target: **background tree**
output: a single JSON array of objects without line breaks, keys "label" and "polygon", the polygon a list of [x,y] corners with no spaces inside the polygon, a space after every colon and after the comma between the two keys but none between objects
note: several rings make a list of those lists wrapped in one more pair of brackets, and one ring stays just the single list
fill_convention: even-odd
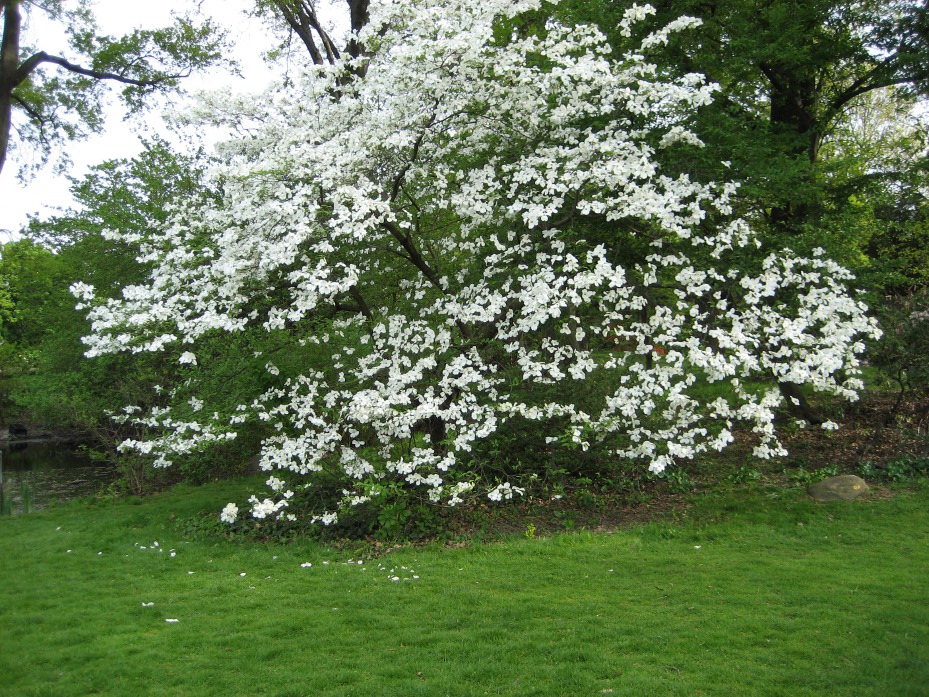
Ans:
[{"label": "background tree", "polygon": [[[652,26],[660,26],[683,14],[701,19],[701,26],[689,33],[671,37],[668,43],[651,47],[648,54],[665,72],[703,74],[721,87],[713,104],[701,110],[695,129],[708,147],[690,154],[689,163],[712,176],[730,176],[743,183],[739,196],[750,212],[773,229],[799,236],[816,228],[837,232],[819,217],[829,212],[830,178],[822,175],[823,145],[844,130],[870,92],[881,91],[883,102],[892,102],[895,118],[909,109],[929,88],[929,16],[922,0],[816,0],[800,3],[789,0],[667,0],[651,3],[658,9]],[[624,5],[610,2],[560,2],[558,12],[577,21],[592,21],[613,38]],[[848,196],[850,180],[844,177],[841,190]],[[866,177],[855,183],[867,187]]]},{"label": "background tree", "polygon": [[929,228],[927,224],[929,203],[929,112],[912,110],[907,102],[900,99],[893,87],[864,94],[849,109],[846,119],[835,128],[823,145],[823,169],[829,181],[835,207],[842,203],[849,212],[847,225],[865,228],[858,236],[863,241],[862,250],[867,260],[865,280],[877,295],[908,295],[929,287]]},{"label": "background tree", "polygon": [[[887,114],[899,119],[929,87],[929,18],[924,2],[917,0],[815,0],[811,2],[772,1],[702,2],[675,0],[658,4],[667,15],[694,14],[704,21],[693,42],[679,44],[669,54],[680,69],[696,69],[721,85],[721,96],[714,107],[706,111],[700,132],[711,145],[730,151],[733,174],[746,185],[745,193],[758,217],[768,223],[771,232],[803,237],[789,244],[833,244],[836,252],[846,251],[845,262],[860,265],[854,254],[862,252],[868,241],[847,230],[850,197],[865,198],[878,170],[886,183],[910,178],[915,162],[911,156],[905,170],[889,168],[879,148],[871,147],[857,153],[857,162],[850,159],[847,139],[841,163],[837,157],[841,148],[823,148],[843,134],[875,90],[880,92]],[[862,168],[864,156],[873,158]]]},{"label": "background tree", "polygon": [[[0,367],[4,413],[51,430],[80,432],[97,455],[119,466],[128,489],[138,493],[154,481],[150,458],[120,451],[117,446],[127,438],[142,438],[142,431],[132,424],[114,422],[111,413],[121,405],[138,404],[151,409],[166,397],[151,386],[177,383],[176,367],[153,354],[120,355],[93,362],[84,359],[85,346],[80,339],[89,331],[84,314],[78,311],[68,287],[79,279],[93,284],[100,294],[114,298],[127,282],[141,282],[150,268],[137,260],[141,246],[166,219],[175,200],[207,195],[201,180],[202,154],[183,156],[173,152],[163,140],[147,141],[143,153],[132,159],[108,161],[96,166],[82,179],[73,181],[72,192],[79,208],[42,221],[34,219],[24,233],[28,238],[2,246],[0,264],[1,296],[11,301],[4,307]],[[189,458],[176,474],[197,480],[241,464],[250,453],[247,436],[242,442],[243,456],[218,451],[209,463]],[[227,345],[225,388],[234,362],[240,354]],[[124,235],[117,240],[107,232],[118,227]],[[240,352],[252,358],[252,348]]]},{"label": "background tree", "polygon": [[[349,32],[344,42],[344,47],[340,49],[337,43],[342,37],[331,37],[332,29],[337,26],[333,21],[327,23],[325,13],[319,13],[319,0],[256,0],[255,15],[267,20],[271,28],[282,37],[282,51],[290,46],[294,35],[300,41],[312,62],[317,65],[334,65],[344,51],[353,58],[358,58],[363,51],[355,36],[368,22],[370,0],[340,0],[347,5],[348,13],[342,24]],[[330,8],[336,3],[329,1]]]},{"label": "background tree", "polygon": [[47,249],[28,240],[18,240],[0,246],[0,337],[0,375],[6,388],[12,378],[25,375],[35,370],[37,348],[44,335],[50,330],[53,310],[57,305],[74,304],[67,297],[67,276],[63,262]]},{"label": "background tree", "polygon": [[[89,1],[63,2],[59,0],[0,0],[3,21],[2,40],[0,44],[0,171],[11,149],[28,145],[38,153],[38,164],[45,164],[54,145],[62,141],[83,137],[102,128],[101,106],[106,84],[122,85],[121,99],[131,113],[141,109],[146,95],[176,89],[180,79],[194,71],[217,63],[225,58],[224,35],[209,21],[197,24],[189,18],[177,17],[173,26],[154,30],[137,30],[126,36],[117,38],[98,34]],[[61,25],[69,41],[66,55],[50,53],[34,43],[39,37],[29,37],[30,19],[39,14]]]}]

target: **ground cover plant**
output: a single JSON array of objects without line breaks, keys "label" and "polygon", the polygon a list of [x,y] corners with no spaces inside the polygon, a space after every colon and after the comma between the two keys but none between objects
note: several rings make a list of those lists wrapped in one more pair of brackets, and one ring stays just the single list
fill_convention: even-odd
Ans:
[{"label": "ground cover plant", "polygon": [[83,502],[0,521],[2,651],[0,655],[0,693],[12,697],[88,695],[600,695],[919,695],[929,683],[929,607],[925,602],[925,569],[929,567],[929,489],[892,489],[853,503],[816,504],[802,490],[746,484],[695,499],[674,515],[606,534],[515,535],[491,543],[406,547],[378,553],[376,547],[335,550],[303,539],[289,544],[230,539],[204,530],[201,514],[212,515],[213,528],[228,536],[215,513],[217,503],[255,486],[251,480],[179,488],[152,497],[91,504]]}]

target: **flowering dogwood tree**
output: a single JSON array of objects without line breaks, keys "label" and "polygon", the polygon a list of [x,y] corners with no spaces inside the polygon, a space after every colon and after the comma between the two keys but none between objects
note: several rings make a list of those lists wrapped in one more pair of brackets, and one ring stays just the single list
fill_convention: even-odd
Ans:
[{"label": "flowering dogwood tree", "polygon": [[[683,17],[634,48],[610,46],[596,27],[519,22],[540,0],[381,0],[370,7],[370,22],[357,37],[365,52],[309,71],[298,85],[249,101],[203,103],[208,118],[232,120],[243,135],[224,144],[211,179],[216,196],[178,202],[170,224],[140,243],[153,269],[149,284],[127,287],[120,300],[98,301],[89,285],[72,289],[90,309],[89,356],[119,351],[171,353],[189,373],[188,382],[165,391],[174,402],[148,414],[127,406],[122,417],[161,431],[161,438],[122,446],[152,453],[156,466],[234,435],[250,419],[269,422],[259,464],[271,473],[269,497],[250,499],[252,517],[288,517],[294,493],[316,471],[336,472],[343,482],[342,500],[311,515],[332,523],[342,507],[365,502],[393,487],[420,489],[433,501],[455,504],[472,495],[502,500],[521,493],[516,481],[480,481],[467,465],[473,447],[513,419],[548,424],[548,442],[584,448],[597,446],[658,473],[676,460],[728,445],[736,422],[748,423],[759,435],[758,457],[782,453],[773,425],[774,410],[783,402],[776,383],[786,381],[845,398],[855,397],[857,356],[876,327],[846,289],[849,274],[818,251],[808,255],[763,248],[746,221],[730,218],[733,185],[664,174],[659,164],[661,149],[700,144],[687,126],[689,116],[712,99],[713,87],[697,74],[670,80],[644,58],[647,49],[694,23]],[[216,411],[196,391],[201,345],[208,338],[258,329],[288,337],[297,359],[265,366],[276,385],[232,410]],[[626,36],[651,8],[632,6],[621,25]],[[573,396],[587,382],[608,386],[580,404]],[[231,503],[221,517],[234,521],[239,509]],[[707,399],[706,383],[726,385]]]}]

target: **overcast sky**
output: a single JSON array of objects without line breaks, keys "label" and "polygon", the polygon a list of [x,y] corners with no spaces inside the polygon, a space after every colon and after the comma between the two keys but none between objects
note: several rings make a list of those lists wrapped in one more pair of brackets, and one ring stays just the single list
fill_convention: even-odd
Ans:
[{"label": "overcast sky", "polygon": [[[225,25],[236,45],[235,55],[241,65],[245,80],[217,70],[205,76],[189,78],[185,83],[187,90],[212,89],[227,84],[240,91],[257,91],[274,76],[261,59],[261,53],[272,45],[271,39],[263,29],[259,20],[246,18],[244,10],[253,6],[253,0],[204,0],[200,4],[204,13]],[[59,208],[65,208],[73,204],[67,178],[53,175],[51,165],[24,185],[16,177],[18,164],[15,158],[8,160],[0,177],[0,242],[6,241],[27,222],[27,216],[35,214],[45,218]],[[159,2],[127,2],[123,0],[95,0],[95,13],[102,32],[111,35],[123,35],[138,27],[153,28],[169,24],[171,10],[184,10],[194,4],[187,0],[163,0]],[[121,109],[113,109],[108,118],[104,134],[87,140],[66,145],[74,164],[68,173],[79,177],[89,166],[109,159],[132,156],[140,151],[139,141],[129,124],[123,122]],[[161,110],[157,109],[144,115],[145,125],[156,130],[161,130]],[[51,37],[52,28],[44,27],[41,35]],[[47,48],[43,44],[42,49],[51,52],[59,47]]]}]

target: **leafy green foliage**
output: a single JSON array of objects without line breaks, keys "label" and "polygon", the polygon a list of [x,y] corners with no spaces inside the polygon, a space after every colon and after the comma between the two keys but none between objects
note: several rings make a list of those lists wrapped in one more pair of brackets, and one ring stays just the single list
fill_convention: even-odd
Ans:
[{"label": "leafy green foliage", "polygon": [[[196,158],[174,155],[165,143],[155,140],[136,159],[111,161],[95,167],[85,179],[73,183],[72,190],[83,210],[71,211],[45,221],[33,220],[24,240],[3,245],[0,264],[3,322],[0,349],[7,411],[20,412],[25,419],[54,429],[80,429],[93,437],[96,456],[120,465],[128,491],[145,491],[154,481],[148,459],[118,451],[119,442],[140,433],[112,421],[108,412],[128,404],[157,404],[160,397],[149,388],[153,384],[170,384],[175,368],[162,357],[149,354],[106,357],[98,361],[85,361],[82,339],[89,329],[83,313],[77,310],[68,286],[79,280],[91,283],[103,294],[111,297],[124,286],[143,279],[147,267],[137,262],[138,245],[110,239],[106,232],[113,227],[135,232],[140,241],[165,218],[170,200],[182,192],[198,192],[200,169]],[[212,462],[209,468],[220,472],[240,466],[244,457],[224,452],[220,463]],[[208,477],[193,457],[186,474],[201,481]]]},{"label": "leafy green foliage", "polygon": [[872,362],[897,383],[901,391],[916,390],[924,393],[929,391],[929,292],[922,290],[909,296],[888,299],[881,305],[879,314],[884,334],[873,353]]},{"label": "leafy green foliage", "polygon": [[[212,21],[197,22],[191,17],[176,16],[172,26],[153,30],[137,30],[123,37],[111,37],[100,34],[88,2],[29,2],[10,0],[0,5],[3,11],[2,56],[0,63],[0,170],[8,153],[24,147],[37,155],[33,164],[21,157],[21,176],[45,163],[56,145],[102,131],[102,109],[112,85],[121,84],[121,99],[129,114],[140,112],[151,95],[176,91],[182,79],[194,71],[229,62],[226,55],[228,48],[224,32]],[[32,43],[28,31],[32,14],[43,14],[47,19],[64,25],[68,42],[67,57],[51,53]],[[67,165],[67,153],[61,153],[61,168]]]},{"label": "leafy green foliage", "polygon": [[801,466],[794,468],[786,469],[785,472],[790,482],[795,486],[805,489],[811,485],[830,477],[840,474],[840,469],[836,464],[814,470],[808,470]]},{"label": "leafy green foliage", "polygon": [[871,480],[882,481],[903,484],[912,484],[929,480],[929,458],[925,457],[901,456],[890,460],[881,467],[872,461],[866,461],[859,466],[858,473],[864,478]]}]

